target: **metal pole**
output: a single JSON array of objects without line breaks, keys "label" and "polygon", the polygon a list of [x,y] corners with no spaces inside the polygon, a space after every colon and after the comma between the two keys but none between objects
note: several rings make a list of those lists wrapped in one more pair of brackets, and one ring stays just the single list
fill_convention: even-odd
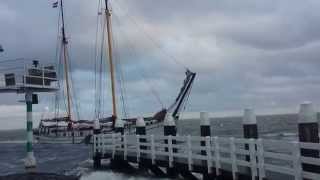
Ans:
[{"label": "metal pole", "polygon": [[27,172],[34,172],[36,168],[36,160],[34,156],[33,149],[33,131],[32,106],[32,93],[31,91],[27,91],[25,94],[26,107],[27,113],[26,112],[27,122],[27,142],[26,144],[27,156],[25,160],[25,167]]}]

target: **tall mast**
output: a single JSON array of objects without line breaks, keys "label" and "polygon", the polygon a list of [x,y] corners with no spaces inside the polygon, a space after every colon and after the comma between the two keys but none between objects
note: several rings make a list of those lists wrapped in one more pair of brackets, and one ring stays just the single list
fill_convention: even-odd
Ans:
[{"label": "tall mast", "polygon": [[[105,2],[106,10],[105,10],[107,26],[108,44],[109,65],[110,70],[111,86],[112,93],[112,97],[113,113],[112,115],[115,119],[117,116],[116,100],[115,89],[115,84],[114,67],[113,63],[112,46],[112,40],[111,23],[111,12],[109,8],[108,7],[108,0],[105,0]],[[113,126],[115,123],[115,121],[113,121]]]},{"label": "tall mast", "polygon": [[67,95],[67,116],[69,121],[71,121],[71,98],[70,93],[69,76],[68,60],[67,57],[67,46],[68,42],[66,38],[64,22],[64,18],[63,1],[61,0],[60,1],[61,16],[62,20],[62,37],[63,55],[64,63],[65,79]]}]

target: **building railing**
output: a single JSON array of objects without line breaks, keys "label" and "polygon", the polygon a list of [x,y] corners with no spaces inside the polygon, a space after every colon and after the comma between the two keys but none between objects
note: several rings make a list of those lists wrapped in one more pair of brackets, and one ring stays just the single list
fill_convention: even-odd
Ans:
[{"label": "building railing", "polygon": [[[184,136],[139,135],[103,134],[94,135],[94,152],[100,152],[103,158],[110,156],[114,159],[115,155],[122,156],[125,161],[130,157],[134,157],[138,163],[141,157],[150,159],[154,165],[158,159],[167,158],[168,167],[173,167],[176,162],[184,163],[188,165],[189,171],[196,165],[201,165],[211,173],[215,170],[217,175],[219,175],[219,169],[225,169],[232,172],[233,179],[236,179],[237,172],[246,171],[250,171],[252,178],[259,177],[260,180],[266,177],[266,172],[280,173],[294,177],[295,180],[299,180],[304,178],[318,180],[320,179],[320,174],[303,170],[302,164],[320,165],[320,158],[301,156],[301,148],[320,151],[320,144],[316,143],[308,143],[293,141],[272,140],[262,139],[253,139],[216,137]],[[202,147],[201,142],[205,142]],[[277,149],[281,148],[281,151],[277,151]]]}]

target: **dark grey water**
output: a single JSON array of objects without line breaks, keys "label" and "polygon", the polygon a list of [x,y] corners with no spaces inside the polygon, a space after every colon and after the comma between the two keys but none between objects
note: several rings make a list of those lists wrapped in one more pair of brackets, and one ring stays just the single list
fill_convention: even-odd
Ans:
[{"label": "dark grey water", "polygon": [[[70,174],[76,175],[79,174],[84,174],[83,179],[118,179],[144,179],[146,178],[125,175],[109,171],[110,172],[99,172],[91,173],[90,157],[89,152],[91,146],[81,145],[43,144],[35,144],[34,150],[38,165],[38,170],[44,172],[48,172]],[[25,144],[18,141],[24,139],[25,134],[22,129],[19,131],[0,131],[0,175],[11,174],[11,173],[24,172],[23,159],[25,156]],[[293,140],[297,139],[297,115],[274,115],[272,116],[261,116],[257,118],[260,137],[265,138],[272,139]],[[241,118],[237,117],[233,117],[231,118],[216,118],[211,120],[212,135],[217,136],[223,136],[228,137],[232,136],[237,137],[242,137],[242,131]],[[177,126],[179,135],[200,135],[200,120],[184,120],[178,122]],[[158,133],[162,134],[162,128],[160,128],[147,133]]]},{"label": "dark grey water", "polygon": [[[34,153],[37,160],[38,170],[42,172],[63,173],[76,169],[80,164],[82,162],[88,159],[89,155],[88,155],[90,147],[85,145],[57,144],[34,144]],[[25,143],[4,143],[0,145],[0,173],[1,175],[24,171],[24,159],[26,154],[25,149]]]}]

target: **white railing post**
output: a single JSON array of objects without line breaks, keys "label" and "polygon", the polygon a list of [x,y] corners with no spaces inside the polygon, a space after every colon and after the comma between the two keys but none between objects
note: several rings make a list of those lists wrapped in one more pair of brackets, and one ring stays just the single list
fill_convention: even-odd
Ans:
[{"label": "white railing post", "polygon": [[212,173],[211,172],[212,164],[212,158],[211,143],[211,138],[210,136],[206,136],[206,148],[207,162],[208,174]]},{"label": "white railing post", "polygon": [[236,157],[236,150],[235,141],[234,137],[231,137],[230,140],[230,154],[232,165],[232,173],[233,179],[237,179],[236,175],[237,176],[238,169],[236,159],[237,155]]},{"label": "white railing post", "polygon": [[101,153],[101,135],[98,135],[97,138],[97,142],[98,148],[97,146],[97,151]]},{"label": "white railing post", "polygon": [[27,74],[27,69],[26,64],[24,64],[24,68],[23,79],[23,83],[22,81],[24,87],[26,85],[26,81],[27,77],[26,77],[28,73]]},{"label": "white railing post", "polygon": [[192,148],[191,137],[189,134],[187,137],[187,144],[188,148],[187,146],[188,156],[188,167],[189,171],[192,171],[192,163],[193,165],[192,158]]},{"label": "white railing post", "polygon": [[216,135],[214,138],[214,149],[215,161],[216,171],[216,175],[218,176],[220,175],[220,171],[219,171],[221,167],[220,160],[220,150],[219,145],[218,138]]},{"label": "white railing post", "polygon": [[154,166],[155,162],[155,146],[154,139],[154,135],[150,135],[151,143],[151,155],[152,163]]},{"label": "white railing post", "polygon": [[250,156],[251,172],[252,180],[255,180],[255,178],[257,175],[257,169],[256,156],[256,152],[255,139],[251,139],[253,138],[249,139],[249,148]]},{"label": "white railing post", "polygon": [[299,142],[295,142],[297,141],[293,142],[293,154],[292,152],[293,158],[293,166],[295,173],[294,175],[295,179],[296,180],[301,180],[302,178],[302,172],[301,157],[300,146]]},{"label": "white railing post", "polygon": [[42,66],[42,78],[43,88],[45,86],[44,73],[44,66]]},{"label": "white railing post", "polygon": [[141,156],[140,147],[140,135],[136,135],[136,142],[137,156],[137,162],[140,162],[140,154]]},{"label": "white railing post", "polygon": [[114,159],[116,148],[115,139],[115,135],[116,134],[112,133],[112,159]]},{"label": "white railing post", "polygon": [[127,137],[125,133],[123,136],[123,140],[124,146],[123,144],[124,150],[124,160],[127,160]]},{"label": "white railing post", "polygon": [[173,155],[172,140],[172,136],[170,135],[168,136],[167,137],[168,141],[168,145],[169,159],[169,166],[170,168],[173,167]]},{"label": "white railing post", "polygon": [[100,144],[102,147],[101,146],[102,151],[101,152],[102,156],[104,156],[105,150],[105,134],[100,134],[98,135],[100,138]]},{"label": "white railing post", "polygon": [[95,153],[97,148],[96,143],[98,142],[96,140],[97,136],[95,135],[93,135],[93,145],[94,143],[93,148],[93,153]]},{"label": "white railing post", "polygon": [[263,143],[263,139],[260,139],[260,137],[257,141],[257,150],[258,162],[259,176],[259,180],[263,180],[266,177],[264,163],[264,152]]}]

